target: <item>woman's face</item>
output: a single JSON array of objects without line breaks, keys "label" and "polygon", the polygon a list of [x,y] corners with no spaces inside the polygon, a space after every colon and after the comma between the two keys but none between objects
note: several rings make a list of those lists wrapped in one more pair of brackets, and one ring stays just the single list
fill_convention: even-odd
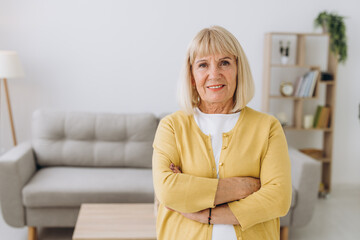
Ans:
[{"label": "woman's face", "polygon": [[216,55],[210,55],[203,57],[196,57],[192,66],[192,84],[195,85],[201,99],[201,104],[222,105],[233,104],[233,98],[237,83],[237,65],[235,57],[231,55],[218,54]]}]

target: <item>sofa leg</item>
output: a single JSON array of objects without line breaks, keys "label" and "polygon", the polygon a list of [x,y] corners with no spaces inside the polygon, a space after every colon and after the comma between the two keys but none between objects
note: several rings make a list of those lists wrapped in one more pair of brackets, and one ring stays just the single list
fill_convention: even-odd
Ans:
[{"label": "sofa leg", "polygon": [[280,240],[288,240],[288,238],[289,228],[287,227],[281,227],[280,230]]},{"label": "sofa leg", "polygon": [[37,240],[37,231],[36,227],[28,227],[28,240]]}]

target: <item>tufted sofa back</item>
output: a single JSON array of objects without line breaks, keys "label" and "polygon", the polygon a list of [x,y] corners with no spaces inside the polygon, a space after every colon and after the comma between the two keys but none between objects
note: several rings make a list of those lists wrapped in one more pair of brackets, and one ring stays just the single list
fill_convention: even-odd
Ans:
[{"label": "tufted sofa back", "polygon": [[66,112],[51,110],[38,110],[33,113],[32,124],[32,143],[38,165],[43,166],[76,166],[99,167],[122,167],[151,168],[152,150],[152,144],[158,123],[158,119],[153,114],[120,114],[100,113]]}]

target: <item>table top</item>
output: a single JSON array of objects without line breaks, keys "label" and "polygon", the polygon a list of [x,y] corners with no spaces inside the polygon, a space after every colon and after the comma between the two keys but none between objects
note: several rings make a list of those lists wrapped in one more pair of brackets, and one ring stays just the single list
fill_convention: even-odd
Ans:
[{"label": "table top", "polygon": [[154,212],[154,204],[140,204],[134,203],[132,204],[82,204],[80,210],[73,236],[73,240],[133,240],[156,240],[156,218]]}]

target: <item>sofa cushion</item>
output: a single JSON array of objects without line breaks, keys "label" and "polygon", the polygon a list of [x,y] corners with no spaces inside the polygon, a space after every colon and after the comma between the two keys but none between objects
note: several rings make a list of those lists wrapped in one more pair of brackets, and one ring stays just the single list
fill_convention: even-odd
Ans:
[{"label": "sofa cushion", "polygon": [[48,167],[39,170],[23,189],[22,193],[23,197],[23,202],[26,207],[77,207],[84,203],[149,203],[154,201],[154,194],[151,169],[112,168],[89,168],[67,167]]},{"label": "sofa cushion", "polygon": [[53,110],[38,110],[34,112],[32,122],[32,143],[37,162],[41,166],[81,166],[104,167],[128,167],[151,168],[152,150],[152,145],[158,122],[157,118],[151,114],[127,114],[95,113],[73,112],[65,112]]}]

